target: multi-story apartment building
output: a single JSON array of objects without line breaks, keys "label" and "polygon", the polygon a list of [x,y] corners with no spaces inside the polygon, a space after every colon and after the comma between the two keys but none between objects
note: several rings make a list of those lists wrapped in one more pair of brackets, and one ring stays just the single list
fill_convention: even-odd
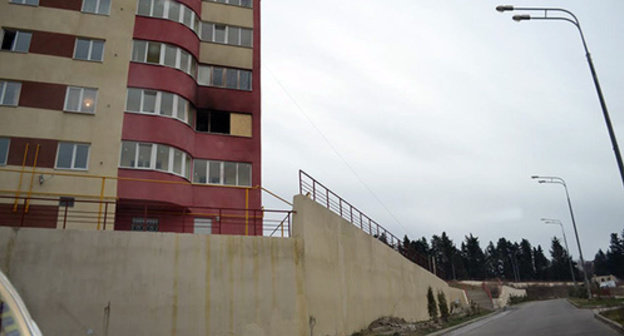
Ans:
[{"label": "multi-story apartment building", "polygon": [[[227,222],[226,209],[261,209],[260,186],[261,181],[260,78],[260,0],[0,0],[1,49],[0,54],[0,192],[1,225],[21,225],[51,227],[92,228],[108,223],[108,229],[123,230],[262,234],[261,224],[249,225],[249,213],[245,211],[245,226]],[[87,220],[67,221],[68,203],[74,213],[98,213]]]}]

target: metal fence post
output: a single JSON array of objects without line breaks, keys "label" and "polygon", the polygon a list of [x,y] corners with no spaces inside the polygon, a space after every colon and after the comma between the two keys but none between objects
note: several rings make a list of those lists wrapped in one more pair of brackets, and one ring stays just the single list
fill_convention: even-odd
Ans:
[{"label": "metal fence post", "polygon": [[67,220],[68,206],[68,201],[66,201],[65,204],[64,216],[63,223],[63,228],[65,231],[66,227]]},{"label": "metal fence post", "polygon": [[108,208],[108,202],[106,202],[105,205],[104,215],[103,224],[103,230],[106,231],[107,216]]}]

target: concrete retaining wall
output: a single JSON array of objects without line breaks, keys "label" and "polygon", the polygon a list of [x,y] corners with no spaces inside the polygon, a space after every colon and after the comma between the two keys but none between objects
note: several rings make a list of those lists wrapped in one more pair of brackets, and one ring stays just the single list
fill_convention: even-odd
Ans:
[{"label": "concrete retaining wall", "polygon": [[494,309],[502,308],[507,306],[509,301],[508,301],[511,296],[526,297],[527,293],[525,289],[517,289],[512,287],[506,286],[501,286],[501,291],[498,298],[492,300],[494,305]]},{"label": "concrete retaining wall", "polygon": [[463,291],[448,287],[446,283],[331,212],[303,196],[295,196],[294,238],[278,238],[160,233],[106,232],[68,230],[0,228],[0,267],[15,285],[45,335],[86,335],[91,329],[95,335],[243,335],[247,336],[290,335],[328,335],[345,336],[365,327],[377,317],[393,315],[413,321],[428,319],[426,308],[426,291],[429,286],[445,292],[449,302],[467,303]]},{"label": "concrete retaining wall", "polygon": [[421,267],[403,257],[382,242],[368,235],[355,226],[304,196],[295,196],[296,214],[293,227],[294,237],[303,237],[305,281],[308,312],[312,321],[316,321],[314,335],[349,335],[353,332],[367,327],[370,322],[382,316],[391,316],[402,317],[409,321],[428,319],[426,292],[430,285],[437,294],[438,289],[444,291],[448,302],[457,301],[462,304],[467,304],[467,300],[462,290],[449,287],[446,283]]}]

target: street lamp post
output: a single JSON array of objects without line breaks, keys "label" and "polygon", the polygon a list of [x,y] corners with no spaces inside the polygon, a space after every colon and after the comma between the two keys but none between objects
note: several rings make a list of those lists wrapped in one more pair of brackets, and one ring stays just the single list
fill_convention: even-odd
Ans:
[{"label": "street lamp post", "polygon": [[[533,12],[543,12],[543,16],[519,15],[514,15],[512,19],[518,22],[530,20],[542,20],[565,21],[573,24],[578,29],[586,55],[587,61],[588,62],[603,114],[617,162],[622,182],[624,186],[624,165],[615,134],[610,118],[607,107],[595,69],[587,44],[578,19],[571,11],[565,9],[557,8],[527,7],[516,7],[509,5],[496,6],[497,11],[501,12],[519,10]],[[562,13],[565,16],[549,16],[549,12]]]},{"label": "street lamp post", "polygon": [[571,203],[567,186],[564,179],[560,177],[552,176],[532,176],[531,179],[537,179],[539,184],[546,183],[553,183],[563,185],[565,190],[570,213],[571,219],[573,226],[580,257],[584,277],[584,281],[586,288],[587,294],[589,299],[591,299],[591,288],[590,290],[586,269],[578,233],[576,225],[573,211]]},{"label": "street lamp post", "polygon": [[577,287],[577,285],[573,268],[571,254],[568,245],[567,240],[563,226],[562,222],[558,219],[554,219],[542,218],[541,220],[546,224],[548,224],[559,225],[561,228],[565,246],[566,250],[568,254],[569,258],[568,258],[571,275],[574,286]]}]

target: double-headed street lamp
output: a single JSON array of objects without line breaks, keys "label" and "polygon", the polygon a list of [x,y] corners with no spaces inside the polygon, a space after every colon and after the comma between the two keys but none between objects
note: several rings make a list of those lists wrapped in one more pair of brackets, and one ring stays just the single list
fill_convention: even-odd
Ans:
[{"label": "double-headed street lamp", "polygon": [[541,218],[541,221],[547,224],[559,225],[561,228],[564,241],[565,245],[566,251],[569,257],[568,260],[572,279],[573,283],[576,288],[576,283],[575,276],[573,268],[571,254],[568,245],[567,240],[563,226],[562,222],[561,221],[557,219]]},{"label": "double-headed street lamp", "polygon": [[586,270],[585,263],[583,256],[580,242],[576,225],[573,211],[571,203],[567,186],[564,179],[560,177],[552,176],[532,176],[531,179],[537,179],[539,184],[547,183],[551,183],[563,185],[565,190],[570,213],[571,219],[573,226],[579,252],[584,278],[588,299],[592,297]]},{"label": "double-headed street lamp", "polygon": [[[497,6],[496,10],[500,12],[519,10],[533,12],[543,12],[543,16],[519,15],[514,15],[512,19],[516,21],[537,20],[542,20],[565,21],[573,24],[579,31],[595,86],[601,106],[603,114],[617,162],[623,185],[624,185],[624,165],[615,134],[609,115],[606,104],[598,79],[593,62],[577,17],[570,11],[565,9],[557,8],[525,7],[516,7],[509,5]],[[558,13],[553,16],[549,13]]]}]

